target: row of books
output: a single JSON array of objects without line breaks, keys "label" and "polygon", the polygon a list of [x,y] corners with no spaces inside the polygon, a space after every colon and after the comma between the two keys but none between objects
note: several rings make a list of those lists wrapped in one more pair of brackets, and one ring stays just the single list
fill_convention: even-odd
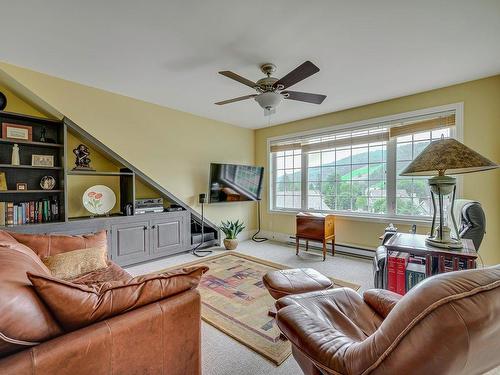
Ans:
[{"label": "row of books", "polygon": [[19,225],[59,221],[60,217],[60,205],[57,197],[51,197],[41,200],[16,203],[12,202],[0,202],[0,225]]},{"label": "row of books", "polygon": [[388,289],[399,294],[403,295],[420,282],[426,278],[426,271],[425,258],[416,256],[411,256],[410,254],[403,252],[389,252],[387,260],[387,279]]}]

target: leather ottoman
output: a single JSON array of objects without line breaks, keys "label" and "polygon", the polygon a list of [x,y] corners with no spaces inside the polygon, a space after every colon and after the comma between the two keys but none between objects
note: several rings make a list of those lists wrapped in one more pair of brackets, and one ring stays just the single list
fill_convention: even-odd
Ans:
[{"label": "leather ottoman", "polygon": [[[299,268],[295,269],[288,269],[268,272],[263,278],[263,282],[272,297],[277,300],[278,299],[289,295],[305,293],[314,291],[330,289],[333,285],[333,282],[327,277],[312,268]],[[269,316],[276,316],[276,311],[274,305],[269,312]]]}]

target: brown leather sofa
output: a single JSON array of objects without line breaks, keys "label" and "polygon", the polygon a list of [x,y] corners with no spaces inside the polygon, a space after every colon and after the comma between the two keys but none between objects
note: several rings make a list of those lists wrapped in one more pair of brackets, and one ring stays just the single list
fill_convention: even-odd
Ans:
[{"label": "brown leather sofa", "polygon": [[277,301],[277,321],[279,327],[292,344],[293,355],[306,375],[334,374],[399,374],[410,375],[414,374],[465,375],[481,374],[500,365],[500,265],[489,268],[454,272],[431,277],[418,285],[403,297],[389,291],[374,289],[365,292],[363,298],[351,289],[343,288],[285,297]]},{"label": "brown leather sofa", "polygon": [[[124,374],[157,374],[180,375],[201,373],[200,354],[200,296],[196,289],[191,288],[171,296],[73,331],[64,330],[37,294],[25,273],[42,274],[47,271],[39,257],[84,248],[106,245],[106,232],[87,236],[49,236],[18,234],[0,231],[0,374],[74,375],[87,374],[97,375]],[[113,280],[127,281],[133,277],[114,263],[109,262],[108,267],[71,281],[75,283],[88,284]]]}]

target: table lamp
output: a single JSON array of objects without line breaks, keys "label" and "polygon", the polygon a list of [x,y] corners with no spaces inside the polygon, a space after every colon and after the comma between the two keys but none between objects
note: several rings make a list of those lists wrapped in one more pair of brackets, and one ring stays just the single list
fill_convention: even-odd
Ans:
[{"label": "table lamp", "polygon": [[[433,209],[433,215],[430,234],[426,241],[428,245],[442,248],[455,249],[463,248],[460,238],[452,238],[446,219],[444,204],[444,197],[450,195],[451,210],[453,213],[456,189],[456,178],[447,175],[468,173],[498,168],[498,165],[456,140],[451,138],[443,138],[431,142],[400,174],[402,176],[432,176],[428,181],[430,186]],[[436,205],[436,199],[437,197],[439,208],[439,223],[436,229],[436,218],[437,214]],[[454,215],[451,214],[455,233],[459,233]]]}]

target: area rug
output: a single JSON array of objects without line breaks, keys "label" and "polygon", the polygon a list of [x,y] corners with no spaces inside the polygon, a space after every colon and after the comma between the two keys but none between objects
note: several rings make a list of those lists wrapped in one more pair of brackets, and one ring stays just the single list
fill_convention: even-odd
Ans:
[{"label": "area rug", "polygon": [[[280,338],[280,333],[274,319],[267,315],[269,307],[274,304],[274,300],[269,294],[262,282],[262,278],[268,271],[291,268],[283,265],[235,252],[227,252],[171,268],[178,268],[196,265],[206,265],[211,269],[202,277],[199,287],[202,304],[202,319],[260,354],[277,365],[281,364],[291,353],[291,346],[289,342]],[[348,287],[358,290],[360,286],[352,283],[332,278],[335,287]]]}]

